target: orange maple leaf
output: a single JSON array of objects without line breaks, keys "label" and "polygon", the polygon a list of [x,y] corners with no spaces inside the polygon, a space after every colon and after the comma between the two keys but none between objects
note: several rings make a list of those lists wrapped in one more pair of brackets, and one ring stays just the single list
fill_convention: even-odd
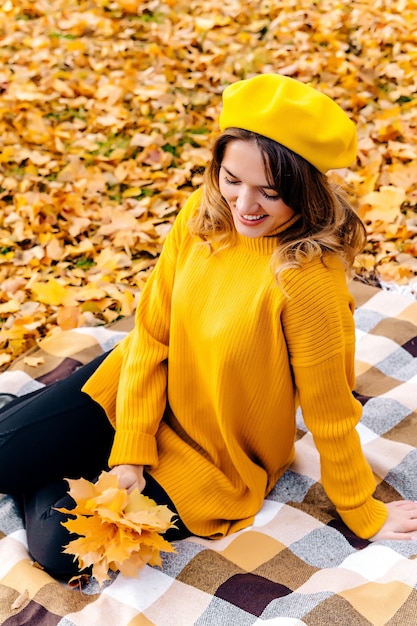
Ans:
[{"label": "orange maple leaf", "polygon": [[164,505],[158,505],[151,499],[135,490],[129,493],[124,489],[119,488],[117,477],[107,472],[103,472],[95,484],[82,478],[78,480],[67,479],[70,487],[69,493],[76,502],[75,509],[57,509],[63,513],[69,514],[73,517],[62,523],[70,532],[80,536],[64,547],[64,552],[75,556],[81,569],[92,566],[92,573],[100,584],[109,578],[108,571],[119,571],[128,577],[137,576],[138,570],[146,565],[161,565],[160,550],[174,552],[174,547],[160,535],[175,525],[172,522],[173,513]]}]

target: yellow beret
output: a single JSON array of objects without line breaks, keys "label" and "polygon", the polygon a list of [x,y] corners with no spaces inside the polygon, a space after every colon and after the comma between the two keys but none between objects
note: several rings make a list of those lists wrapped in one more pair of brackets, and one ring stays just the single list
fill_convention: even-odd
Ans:
[{"label": "yellow beret", "polygon": [[357,150],[357,140],[355,126],[338,104],[326,95],[306,84],[294,79],[276,74],[262,74],[252,78],[236,82],[225,88],[223,92],[223,107],[220,114],[219,122],[221,131],[231,127],[236,127],[251,131],[276,141],[301,156],[323,173],[330,169],[350,166],[355,161]]}]

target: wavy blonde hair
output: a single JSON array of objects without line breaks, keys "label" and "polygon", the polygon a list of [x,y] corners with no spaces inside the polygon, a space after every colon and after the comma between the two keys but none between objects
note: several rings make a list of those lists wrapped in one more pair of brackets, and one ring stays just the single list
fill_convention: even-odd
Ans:
[{"label": "wavy blonde hair", "polygon": [[233,244],[236,234],[231,212],[219,189],[219,174],[226,147],[232,141],[240,140],[255,143],[261,152],[268,184],[277,192],[282,199],[300,218],[286,230],[276,235],[277,245],[271,260],[273,270],[278,278],[282,270],[291,267],[299,267],[315,258],[320,258],[324,263],[326,255],[332,253],[338,255],[344,263],[347,272],[350,273],[356,255],[364,249],[366,242],[366,230],[361,220],[343,192],[331,183],[328,178],[303,158],[276,142],[258,134],[241,129],[229,128],[218,137],[214,145],[212,159],[205,172],[204,189],[202,201],[199,212],[189,225],[193,233],[209,244],[213,242],[223,247]]}]

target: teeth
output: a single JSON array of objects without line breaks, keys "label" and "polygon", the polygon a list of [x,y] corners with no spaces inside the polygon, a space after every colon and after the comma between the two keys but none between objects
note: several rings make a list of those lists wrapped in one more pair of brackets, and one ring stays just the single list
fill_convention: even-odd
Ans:
[{"label": "teeth", "polygon": [[245,220],[252,221],[257,221],[263,218],[265,216],[263,215],[243,215],[243,217]]}]

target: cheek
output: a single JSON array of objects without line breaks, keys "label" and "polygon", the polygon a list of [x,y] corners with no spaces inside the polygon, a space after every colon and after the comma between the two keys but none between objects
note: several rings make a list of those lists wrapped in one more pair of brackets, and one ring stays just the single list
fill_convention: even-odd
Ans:
[{"label": "cheek", "polygon": [[235,199],[233,193],[231,193],[230,189],[226,189],[222,188],[224,189],[220,189],[221,194],[223,198],[229,207],[230,208],[232,208],[233,203],[234,205]]},{"label": "cheek", "polygon": [[280,200],[271,212],[272,216],[273,214],[275,217],[279,217],[290,218],[294,213],[294,211],[284,203]]},{"label": "cheek", "polygon": [[226,199],[229,197],[228,189],[225,184],[220,182],[219,185],[219,190],[221,195]]}]

